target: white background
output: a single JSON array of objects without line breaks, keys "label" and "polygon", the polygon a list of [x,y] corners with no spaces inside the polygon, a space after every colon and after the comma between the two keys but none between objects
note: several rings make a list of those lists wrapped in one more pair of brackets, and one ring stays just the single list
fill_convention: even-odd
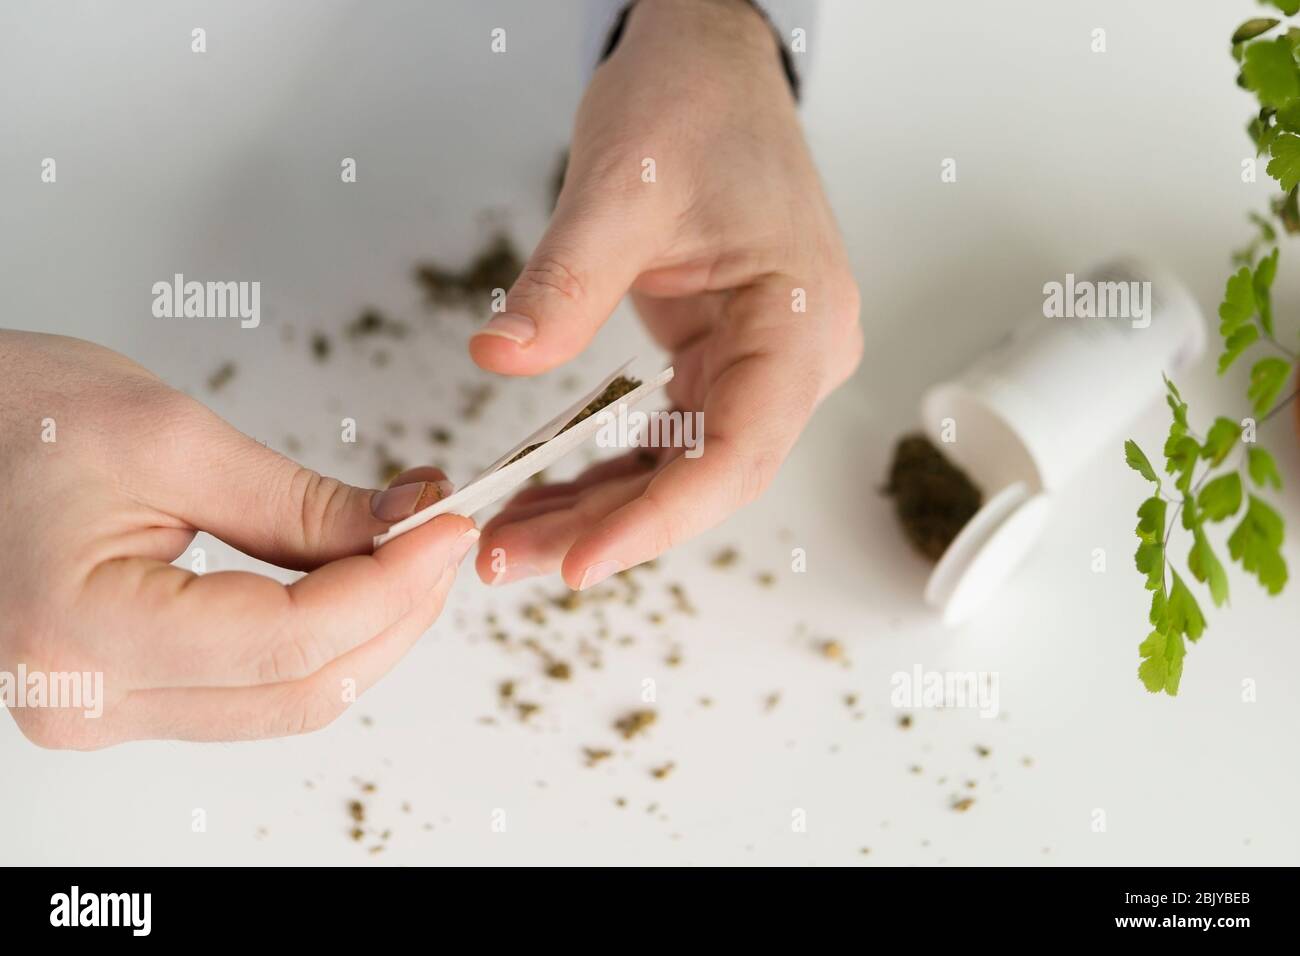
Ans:
[{"label": "white background", "polygon": [[[1296,864],[1300,855],[1295,814],[1299,585],[1273,600],[1235,573],[1233,601],[1190,652],[1179,698],[1148,696],[1135,677],[1147,598],[1130,560],[1141,481],[1123,466],[1120,439],[1070,487],[1033,556],[974,624],[945,632],[919,601],[928,566],[909,550],[879,489],[892,439],[915,424],[920,391],[959,369],[1009,325],[1041,308],[1042,284],[1119,250],[1156,257],[1180,273],[1212,316],[1249,208],[1263,208],[1270,189],[1239,182],[1251,98],[1235,88],[1226,39],[1255,3],[827,3],[809,36],[816,63],[802,114],[862,288],[867,354],[857,378],[825,405],[763,501],[644,573],[641,604],[611,612],[614,635],[634,634],[633,647],[609,647],[599,672],[576,663],[572,682],[548,681],[528,651],[507,652],[488,639],[483,614],[493,608],[516,638],[534,634],[562,653],[597,627],[589,613],[556,614],[539,630],[518,615],[533,585],[492,592],[465,574],[440,622],[399,667],[329,730],[304,738],[237,745],[137,744],[90,754],[40,751],[0,720],[0,860],[15,863],[153,863]],[[306,463],[358,483],[374,481],[371,453],[339,445],[338,419],[352,415],[373,442],[391,418],[412,430],[389,448],[413,464],[436,456],[423,431],[443,423],[457,435],[447,461],[460,481],[564,403],[563,376],[589,381],[645,344],[631,314],[620,311],[582,362],[537,382],[506,382],[481,422],[458,421],[458,386],[477,377],[464,352],[470,316],[426,313],[409,273],[416,259],[464,262],[500,222],[528,249],[545,226],[547,184],[580,93],[581,3],[6,3],[0,13],[0,325],[81,335],[125,352],[277,449],[297,437]],[[998,672],[1001,717],[924,710],[905,732],[889,702],[890,674],[914,667]],[[179,271],[198,279],[260,279],[264,325],[152,320],[150,285]],[[336,334],[368,304],[416,328],[382,372]],[[1300,452],[1282,419],[1265,436],[1285,470],[1290,564],[1300,569]],[[1209,359],[1184,384],[1196,421],[1245,404],[1240,374],[1217,382]],[[347,838],[355,779],[376,782],[369,819],[393,833],[380,855]],[[659,721],[645,738],[624,744],[609,724],[638,701],[644,678],[657,681]],[[544,709],[526,726],[496,708],[495,685],[508,677]],[[1167,425],[1155,383],[1129,433],[1152,448]],[[1278,282],[1288,331],[1300,281],[1288,247]],[[330,362],[312,362],[305,338],[319,328],[336,338]],[[700,613],[674,614],[664,585],[681,581]],[[238,362],[236,379],[214,395],[204,381],[227,358]],[[852,665],[825,660],[811,645],[823,637],[843,641]],[[253,563],[204,537],[216,568]],[[728,572],[711,568],[710,556],[732,544],[742,557]],[[614,759],[583,767],[581,747],[613,747]],[[358,159],[359,183],[339,183],[341,157]],[[489,30],[507,28],[508,54],[489,53]],[[38,182],[44,156],[58,159],[57,185]],[[192,27],[207,28],[208,53],[189,52]],[[958,183],[939,183],[943,158],[958,159]],[[791,548],[807,549],[808,573],[790,573]],[[1106,29],[1108,52],[1090,53],[1092,28]],[[1258,703],[1241,703],[1244,678],[1258,682]],[[656,781],[648,769],[671,759],[675,773]],[[1105,574],[1089,569],[1097,547],[1109,555]],[[206,811],[207,832],[191,832],[194,809]],[[976,797],[965,814],[949,809],[960,794]],[[754,584],[760,570],[778,575],[770,591]],[[682,647],[681,667],[663,663],[672,644]]]}]

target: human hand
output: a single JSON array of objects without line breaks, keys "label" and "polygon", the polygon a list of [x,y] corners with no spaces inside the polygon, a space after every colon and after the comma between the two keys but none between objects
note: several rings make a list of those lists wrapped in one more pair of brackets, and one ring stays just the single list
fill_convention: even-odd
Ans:
[{"label": "human hand", "polygon": [[[620,43],[596,72],[578,111],[565,181],[551,224],[507,299],[508,312],[494,317],[471,341],[471,356],[485,369],[511,375],[535,375],[565,362],[584,349],[628,289],[653,338],[669,352],[677,373],[667,392],[677,409],[703,412],[704,451],[689,459],[679,449],[641,450],[593,467],[573,482],[526,489],[485,527],[476,568],[484,581],[498,583],[559,570],[571,588],[589,587],[614,572],[641,563],[712,526],[757,496],[768,485],[818,403],[854,371],[862,351],[858,295],[840,238],[801,133],[794,104],[771,32],[756,10],[740,0],[642,0],[632,8]],[[652,159],[655,181],[642,179]]]},{"label": "human hand", "polygon": [[[236,740],[305,732],[328,724],[405,653],[437,617],[460,560],[479,535],[469,518],[445,515],[371,553],[371,536],[450,491],[441,472],[421,468],[398,476],[388,492],[376,493],[319,476],[241,434],[208,410],[123,357],[87,342],[55,336],[0,331],[0,673],[103,673],[102,716],[86,716],[82,708],[15,708],[11,713],[26,736],[43,746],[88,750],[132,739]],[[312,572],[287,587],[259,574],[228,571],[198,574],[169,565],[187,549],[200,529],[263,561]]]}]

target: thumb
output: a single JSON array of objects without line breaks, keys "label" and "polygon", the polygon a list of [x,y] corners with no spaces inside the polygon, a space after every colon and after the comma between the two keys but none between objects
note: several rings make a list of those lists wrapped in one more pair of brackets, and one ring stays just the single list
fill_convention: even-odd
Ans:
[{"label": "thumb", "polygon": [[496,315],[470,339],[472,359],[486,370],[509,375],[532,375],[552,369],[578,354],[590,341],[650,259],[649,236],[641,218],[613,203],[597,209],[563,201],[545,234],[506,298],[506,311]]},{"label": "thumb", "polygon": [[431,468],[412,469],[395,477],[387,490],[376,492],[324,476],[254,441],[209,412],[192,433],[184,475],[171,474],[163,484],[158,507],[194,528],[206,531],[241,551],[278,566],[306,571],[342,557],[371,553],[373,536],[383,532],[393,523],[450,494],[452,486],[441,471]]}]

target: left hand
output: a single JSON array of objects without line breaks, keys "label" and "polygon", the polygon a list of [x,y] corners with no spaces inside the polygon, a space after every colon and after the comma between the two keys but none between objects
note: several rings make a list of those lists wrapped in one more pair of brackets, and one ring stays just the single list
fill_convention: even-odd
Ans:
[{"label": "left hand", "polygon": [[[771,30],[744,0],[641,0],[631,10],[620,44],[596,72],[578,112],[567,174],[551,225],[507,298],[508,312],[494,317],[471,341],[470,352],[480,367],[503,374],[532,375],[551,369],[579,354],[628,291],[654,339],[669,352],[677,373],[667,392],[677,409],[703,412],[704,454],[686,459],[681,449],[640,450],[590,468],[573,482],[526,489],[484,528],[476,570],[485,582],[498,583],[560,570],[568,586],[581,589],[646,560],[711,527],[756,497],[770,482],[818,403],[853,373],[862,352],[858,294],[839,235],[805,143]],[[654,182],[643,179],[646,158],[654,161]],[[801,294],[807,311],[795,308]]]}]

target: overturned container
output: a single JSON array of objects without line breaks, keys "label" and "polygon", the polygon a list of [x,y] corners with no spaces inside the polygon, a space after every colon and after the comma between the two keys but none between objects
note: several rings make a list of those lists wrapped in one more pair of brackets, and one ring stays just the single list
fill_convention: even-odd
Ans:
[{"label": "overturned container", "polygon": [[1104,264],[1077,278],[1072,273],[1044,287],[1044,314],[1016,328],[954,380],[933,386],[921,399],[923,431],[983,492],[983,504],[943,553],[926,584],[925,600],[941,610],[944,622],[953,626],[969,619],[1030,552],[1050,512],[1053,497],[1092,456],[1118,440],[1121,432],[1162,389],[1162,373],[1174,376],[1195,362],[1205,349],[1206,331],[1201,311],[1188,290],[1169,272],[1129,258]]}]

